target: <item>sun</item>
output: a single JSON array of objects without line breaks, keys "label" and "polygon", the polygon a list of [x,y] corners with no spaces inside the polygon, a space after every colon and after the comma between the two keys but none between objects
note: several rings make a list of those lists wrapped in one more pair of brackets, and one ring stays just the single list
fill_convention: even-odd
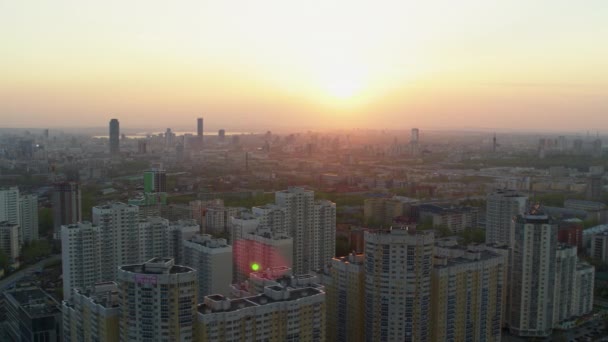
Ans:
[{"label": "sun", "polygon": [[333,97],[339,99],[348,99],[353,97],[357,95],[360,91],[362,87],[362,82],[358,79],[349,75],[341,75],[329,81],[326,86],[327,88],[327,92]]}]

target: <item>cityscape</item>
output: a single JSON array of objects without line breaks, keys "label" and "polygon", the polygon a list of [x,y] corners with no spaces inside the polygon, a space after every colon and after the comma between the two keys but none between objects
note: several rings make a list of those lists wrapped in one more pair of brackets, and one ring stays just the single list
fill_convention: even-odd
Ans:
[{"label": "cityscape", "polygon": [[9,2],[0,5],[0,252],[0,341],[79,342],[237,342],[248,341],[329,342],[608,341],[608,48],[608,3],[595,0],[579,4],[558,0],[494,2],[465,0],[456,4],[408,1],[217,1],[75,2],[59,0],[47,3]]}]

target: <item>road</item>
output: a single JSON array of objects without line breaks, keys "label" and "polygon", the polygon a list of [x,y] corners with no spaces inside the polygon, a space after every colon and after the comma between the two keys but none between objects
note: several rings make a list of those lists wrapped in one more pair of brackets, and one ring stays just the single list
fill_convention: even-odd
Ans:
[{"label": "road", "polygon": [[12,274],[7,277],[0,280],[0,291],[3,291],[12,284],[15,283],[39,269],[43,268],[47,264],[61,260],[61,254],[56,254],[42,260],[35,264],[29,266]]}]

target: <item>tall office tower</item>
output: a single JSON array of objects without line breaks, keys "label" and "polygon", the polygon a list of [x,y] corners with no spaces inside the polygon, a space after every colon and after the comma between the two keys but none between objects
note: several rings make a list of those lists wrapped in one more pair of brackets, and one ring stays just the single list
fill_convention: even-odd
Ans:
[{"label": "tall office tower", "polygon": [[228,295],[230,291],[230,286],[232,283],[233,270],[232,269],[233,262],[232,255],[233,251],[232,246],[228,245],[225,239],[216,239],[209,235],[196,235],[187,240],[183,241],[183,264],[193,268],[198,271],[198,297],[202,298],[207,295],[216,294]]},{"label": "tall office tower", "polygon": [[72,294],[72,289],[77,288],[83,289],[88,288],[94,284],[101,281],[101,240],[99,228],[94,226],[89,222],[80,222],[80,223],[62,226],[61,233],[62,255],[63,293],[65,299],[69,299]]},{"label": "tall office tower", "polygon": [[62,301],[63,341],[66,342],[119,341],[119,326],[118,321],[120,313],[120,304],[118,288],[116,282],[106,282],[104,283],[98,283],[86,289],[74,289],[69,300]]},{"label": "tall office tower", "polygon": [[326,322],[325,317],[325,294],[322,290],[312,287],[295,289],[278,285],[264,287],[264,293],[255,296],[235,299],[229,299],[221,295],[214,295],[205,297],[203,303],[198,306],[198,322],[199,340],[204,341],[212,341],[235,342],[246,340],[265,341],[325,341]]},{"label": "tall office tower", "polygon": [[144,172],[144,193],[162,193],[167,191],[166,186],[166,170],[159,168],[153,168]]},{"label": "tall office tower", "polygon": [[411,131],[410,148],[410,153],[413,155],[418,155],[420,151],[419,144],[419,129],[414,127]]},{"label": "tall office tower", "polygon": [[492,142],[492,151],[495,152],[497,151],[497,147],[498,147],[497,141],[496,134],[494,134]]},{"label": "tall office tower", "polygon": [[334,255],[335,243],[335,204],[328,201],[314,201],[314,192],[296,187],[291,187],[286,190],[275,192],[275,198],[276,204],[284,208],[286,213],[286,221],[290,231],[288,233],[293,239],[294,250],[293,259],[293,266],[294,274],[302,274],[322,268],[329,262]]},{"label": "tall office tower", "polygon": [[581,316],[589,314],[593,311],[594,291],[595,269],[594,267],[584,262],[578,261],[576,268],[574,285],[572,289],[573,295],[571,306],[571,316]]},{"label": "tall office tower", "polygon": [[507,258],[503,255],[485,249],[472,246],[464,249],[451,239],[452,245],[444,245],[439,241],[435,248],[436,255],[432,272],[431,313],[433,320],[430,341],[500,341],[504,293],[506,289],[505,269],[507,268]]},{"label": "tall office tower", "polygon": [[0,249],[10,260],[10,262],[15,262],[19,257],[20,253],[19,232],[20,230],[19,225],[11,223],[7,221],[0,221]]},{"label": "tall office tower", "polygon": [[590,256],[594,258],[603,262],[608,262],[608,230],[607,232],[603,232],[596,234],[591,237],[591,243]]},{"label": "tall office tower", "polygon": [[518,216],[515,223],[515,229],[513,251],[511,262],[509,282],[510,291],[509,302],[509,308],[507,320],[511,333],[518,336],[540,337],[551,335],[554,321],[553,319],[554,303],[555,260],[557,244],[557,225],[545,214],[534,208],[528,213]]},{"label": "tall office tower", "polygon": [[224,142],[225,140],[225,131],[224,129],[220,129],[218,132],[218,141],[220,142]]},{"label": "tall office tower", "polygon": [[429,231],[420,232],[404,229],[394,229],[387,231],[365,232],[365,259],[364,263],[365,275],[365,341],[431,341],[431,276],[433,257],[434,233]]},{"label": "tall office tower", "polygon": [[511,246],[513,242],[513,227],[512,222],[515,217],[524,213],[527,205],[528,197],[513,190],[500,190],[486,196],[486,243]]},{"label": "tall office tower", "polygon": [[39,235],[38,232],[38,200],[37,196],[29,194],[31,195],[24,195],[20,197],[19,205],[20,207],[20,243],[30,242],[34,240],[38,240]]},{"label": "tall office tower", "polygon": [[327,331],[326,330],[327,341],[350,342],[364,342],[364,319],[365,315],[364,308],[364,301],[365,295],[364,286],[365,276],[363,264],[365,256],[362,254],[354,254],[352,253],[345,257],[333,258],[322,275],[322,283],[325,287],[326,295],[326,309]]},{"label": "tall office tower", "polygon": [[8,188],[0,188],[0,222],[5,221],[16,225],[20,225],[20,217],[21,219],[19,202],[20,196],[19,189],[16,187],[12,187]]},{"label": "tall office tower", "polygon": [[167,257],[171,255],[168,238],[169,236],[169,221],[160,217],[149,217],[145,219],[139,220],[138,225],[139,234],[138,239],[138,262],[140,262],[151,259],[158,256]]},{"label": "tall office tower", "polygon": [[199,144],[203,145],[203,135],[204,131],[203,122],[203,118],[197,118],[197,135]]},{"label": "tall office tower", "polygon": [[577,262],[577,248],[572,246],[564,245],[559,244],[557,247],[555,253],[555,279],[553,283],[554,289],[553,310],[553,324],[556,324],[571,317],[572,315],[572,309],[573,289],[575,281],[575,274]]},{"label": "tall office tower", "polygon": [[119,121],[116,119],[111,119],[109,125],[109,139],[110,153],[111,155],[115,155],[119,154],[120,150],[119,143],[120,132],[119,125]]},{"label": "tall office tower", "polygon": [[139,244],[138,207],[134,205],[129,205],[122,203],[116,202],[105,205],[93,207],[92,212],[93,225],[97,225],[100,231],[101,257],[103,261],[101,268],[101,280],[106,281],[116,280],[119,265],[134,264],[140,262],[139,257]]},{"label": "tall office tower", "polygon": [[61,226],[80,222],[82,218],[81,191],[78,183],[72,182],[54,183],[52,198],[54,233],[56,239],[60,239],[61,230]]},{"label": "tall office tower", "polygon": [[175,265],[173,259],[167,258],[154,258],[142,264],[119,266],[118,271],[119,296],[121,308],[119,322],[120,341],[196,341],[196,333],[194,325],[197,317],[197,291],[198,287],[196,270],[189,267]]},{"label": "tall office tower", "polygon": [[32,341],[59,342],[63,341],[61,333],[61,311],[59,303],[51,296],[37,287],[28,287],[22,288],[18,287],[14,289],[3,291],[2,294],[6,316],[6,320],[4,326],[6,341]]},{"label": "tall office tower", "polygon": [[293,263],[293,239],[285,234],[275,234],[267,228],[262,227],[258,227],[255,231],[247,233],[233,243],[234,277],[234,281],[238,283],[242,282],[249,278],[249,274],[258,270],[265,270],[270,268],[283,267],[287,267],[291,268]]}]

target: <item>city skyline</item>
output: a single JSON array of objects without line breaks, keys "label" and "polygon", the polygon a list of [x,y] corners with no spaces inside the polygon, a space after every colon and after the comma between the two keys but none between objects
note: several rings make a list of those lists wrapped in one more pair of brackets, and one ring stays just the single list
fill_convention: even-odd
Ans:
[{"label": "city skyline", "polygon": [[227,129],[245,122],[253,129],[388,127],[420,127],[434,129],[546,127],[553,130],[582,130],[602,126],[608,88],[607,48],[601,42],[608,40],[608,3],[593,0],[575,6],[566,1],[488,3],[480,1],[465,1],[456,6],[410,2],[387,2],[379,6],[369,1],[289,3],[267,0],[250,3],[235,0],[230,2],[185,2],[180,6],[167,7],[157,2],[133,3],[73,4],[67,1],[33,5],[21,2],[6,3],[0,6],[0,37],[5,41],[0,70],[5,77],[0,82],[0,116],[5,127],[99,126],[99,117],[120,119],[124,126],[169,125],[191,126],[191,119],[201,115]]}]

